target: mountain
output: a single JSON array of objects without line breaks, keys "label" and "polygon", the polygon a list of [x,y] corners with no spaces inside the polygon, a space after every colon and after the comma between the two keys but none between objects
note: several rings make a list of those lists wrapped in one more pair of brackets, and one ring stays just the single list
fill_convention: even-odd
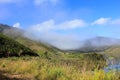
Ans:
[{"label": "mountain", "polygon": [[117,39],[105,37],[102,37],[98,36],[100,37],[94,37],[96,38],[89,39],[84,42],[85,44],[97,47],[101,47],[106,46],[115,45],[119,43],[120,41],[120,39]]},{"label": "mountain", "polygon": [[81,47],[77,49],[73,50],[66,50],[66,52],[73,53],[95,53],[102,54],[106,56],[108,57],[106,58],[111,58],[115,60],[116,61],[120,61],[120,39],[117,39],[105,37],[96,37],[94,38],[88,39],[84,41],[81,41],[81,44],[83,45],[80,45]]},{"label": "mountain", "polygon": [[8,25],[0,24],[0,33],[1,33],[10,37],[16,41],[17,41],[23,45],[27,47],[28,47],[34,51],[38,53],[43,53],[47,51],[48,52],[53,52],[51,53],[55,52],[53,53],[60,51],[62,51],[53,46],[47,43],[42,42],[33,40],[29,38],[24,35],[25,33],[25,31],[20,29],[9,26]]},{"label": "mountain", "polygon": [[[117,39],[105,37],[97,36],[99,37],[96,37],[89,39],[80,42],[81,44],[79,48],[74,50],[65,50],[64,52],[68,51],[71,52],[69,51],[74,52],[84,52],[82,53],[86,52],[84,53],[88,52],[86,53],[91,52],[98,52],[107,54],[111,56],[116,56],[118,55],[120,51],[119,52],[120,48],[120,39]],[[24,35],[25,31],[17,28],[14,28],[10,26],[2,24],[0,24],[0,33],[1,33],[11,38],[20,43],[26,47],[28,47],[35,52],[41,54],[47,52],[52,53],[56,53],[63,52],[63,51],[47,43],[42,42],[33,40],[25,36]]]},{"label": "mountain", "polygon": [[120,39],[117,39],[105,37],[96,37],[94,38],[88,39],[84,41],[80,42],[82,43],[82,46],[78,49],[76,50],[83,52],[94,52],[92,51],[96,52],[94,51],[99,52],[105,50],[112,46],[119,46],[120,44]]},{"label": "mountain", "polygon": [[12,28],[7,25],[1,24],[0,24],[0,30],[1,34],[5,29],[9,29]]},{"label": "mountain", "polygon": [[111,46],[103,51],[99,52],[102,54],[104,54],[108,56],[109,57],[111,57],[120,61],[120,45],[114,45],[112,46]]},{"label": "mountain", "polygon": [[15,41],[12,39],[2,34],[0,34],[0,57],[4,57],[15,56],[22,56],[27,55],[34,56],[38,56],[38,54],[34,52],[30,49],[19,43],[20,42]]}]

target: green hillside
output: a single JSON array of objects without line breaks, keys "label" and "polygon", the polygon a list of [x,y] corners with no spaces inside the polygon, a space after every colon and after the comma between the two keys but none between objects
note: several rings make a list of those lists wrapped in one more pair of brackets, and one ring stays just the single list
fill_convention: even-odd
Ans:
[{"label": "green hillside", "polygon": [[0,32],[2,32],[6,29],[10,29],[11,28],[7,25],[0,24]]},{"label": "green hillside", "polygon": [[105,54],[110,57],[115,57],[113,58],[119,59],[120,57],[120,46],[118,45],[114,46],[111,46],[105,50],[101,52],[101,53]]},{"label": "green hillside", "polygon": [[37,53],[34,52],[30,49],[19,43],[20,42],[15,41],[12,39],[2,34],[0,34],[0,57],[4,57],[15,56],[22,56],[27,55],[34,56],[38,56]]},{"label": "green hillside", "polygon": [[36,52],[42,54],[40,53],[45,53],[46,51],[51,53],[55,53],[59,51],[62,51],[46,43],[35,41],[28,38],[24,36],[24,31],[20,29],[14,28],[7,25],[0,24],[0,33],[1,33],[10,37],[17,41],[23,45],[30,48],[32,50]]}]

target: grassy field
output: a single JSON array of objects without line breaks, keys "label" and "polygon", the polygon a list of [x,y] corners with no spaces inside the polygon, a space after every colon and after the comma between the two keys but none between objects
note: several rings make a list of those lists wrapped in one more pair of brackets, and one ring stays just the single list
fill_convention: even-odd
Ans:
[{"label": "grassy field", "polygon": [[[91,57],[86,57],[89,55],[85,54],[57,54],[55,55],[53,57],[53,55],[49,57],[49,58],[45,55],[41,57],[20,57],[2,58],[0,60],[0,78],[3,80],[120,80],[120,73],[118,72],[111,72],[113,71],[107,72],[103,72],[105,71],[101,69],[104,67],[99,65],[105,65],[105,64],[104,60],[98,59],[96,61],[96,57],[94,60],[94,55],[92,55],[92,60]],[[99,56],[100,58],[100,55],[96,55]]]}]

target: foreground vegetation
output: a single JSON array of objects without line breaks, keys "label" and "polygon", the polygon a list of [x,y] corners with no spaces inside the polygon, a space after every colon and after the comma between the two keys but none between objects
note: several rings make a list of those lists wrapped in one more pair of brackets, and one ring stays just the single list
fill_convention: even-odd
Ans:
[{"label": "foreground vegetation", "polygon": [[[53,58],[55,55],[48,58],[46,58],[46,55],[45,55],[41,57],[21,57],[1,58],[0,61],[0,74],[2,74],[2,76],[5,76],[11,80],[119,80],[120,78],[120,73],[116,72],[111,72],[113,71],[108,72],[104,72],[104,70],[98,65],[105,65],[104,62],[104,61],[98,59],[96,62],[95,59],[85,58],[89,55],[71,54],[58,54],[56,55],[57,59]],[[61,58],[59,57],[60,55],[61,57]],[[95,54],[94,56],[96,57]]]},{"label": "foreground vegetation", "polygon": [[2,34],[0,34],[0,57],[4,57],[15,56],[21,56],[25,55],[38,56],[37,53],[33,52],[32,50],[27,47],[26,47],[18,42],[14,40],[13,39],[6,36]]}]

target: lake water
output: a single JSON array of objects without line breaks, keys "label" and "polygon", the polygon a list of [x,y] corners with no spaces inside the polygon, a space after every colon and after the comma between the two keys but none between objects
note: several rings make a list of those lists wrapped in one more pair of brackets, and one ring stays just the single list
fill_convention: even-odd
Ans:
[{"label": "lake water", "polygon": [[108,66],[104,68],[105,72],[107,72],[111,70],[120,70],[120,63],[118,64],[108,65]]},{"label": "lake water", "polygon": [[120,60],[110,59],[112,60],[107,60],[108,62],[108,66],[104,68],[105,72],[107,72],[111,70],[116,70],[114,71],[120,70]]}]

